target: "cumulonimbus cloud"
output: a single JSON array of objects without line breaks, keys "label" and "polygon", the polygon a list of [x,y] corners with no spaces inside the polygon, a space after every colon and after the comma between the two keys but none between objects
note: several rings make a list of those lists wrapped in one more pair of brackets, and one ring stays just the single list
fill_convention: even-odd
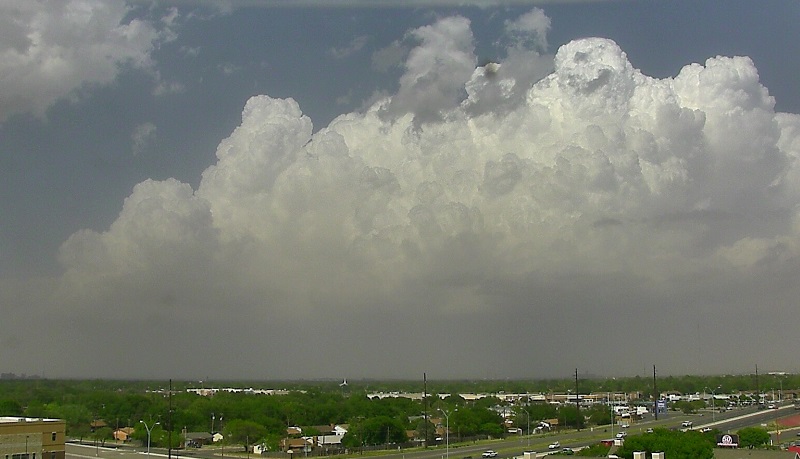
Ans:
[{"label": "cumulonimbus cloud", "polygon": [[[471,260],[476,265],[491,266],[494,273],[520,274],[548,266],[580,265],[584,269],[640,269],[633,260],[674,259],[676,269],[695,263],[711,266],[720,263],[745,240],[781,241],[794,251],[797,189],[793,159],[798,120],[792,115],[774,113],[772,100],[749,59],[719,57],[685,67],[675,78],[660,80],[647,77],[631,66],[622,50],[609,39],[584,39],[565,44],[555,56],[555,71],[526,89],[523,101],[499,116],[486,106],[478,116],[470,116],[465,108],[485,100],[482,95],[515,83],[516,74],[487,79],[483,67],[460,79],[452,65],[431,66],[423,62],[457,62],[451,50],[461,49],[465,64],[471,63],[468,23],[456,17],[417,30],[422,44],[411,54],[400,92],[362,113],[343,115],[315,134],[296,102],[257,95],[246,104],[241,125],[217,149],[218,162],[205,172],[198,191],[174,192],[175,182],[142,184],[126,203],[118,221],[106,232],[68,241],[63,248],[64,258],[69,272],[83,272],[87,265],[108,264],[128,270],[154,269],[141,248],[155,244],[163,254],[196,242],[198,250],[209,241],[191,234],[216,234],[219,249],[245,242],[257,246],[250,264],[283,263],[288,286],[293,279],[333,272],[394,278],[395,283],[444,263],[453,250],[485,251],[491,259]],[[750,246],[749,257],[736,256],[737,265],[757,263],[769,255]],[[456,104],[454,83],[469,87],[469,94]],[[124,255],[115,249],[136,245],[139,256]],[[762,214],[775,214],[774,220],[757,221]]]},{"label": "cumulonimbus cloud", "polygon": [[381,100],[363,113],[346,113],[316,132],[295,101],[260,95],[247,101],[240,126],[217,147],[217,162],[206,170],[197,190],[173,180],[140,183],[125,203],[117,221],[105,232],[83,231],[72,236],[61,248],[66,296],[107,302],[125,290],[138,300],[137,308],[161,308],[163,303],[130,293],[146,290],[156,298],[189,296],[195,314],[215,308],[225,284],[226,304],[271,317],[337,308],[360,311],[401,307],[416,311],[467,313],[504,308],[510,285],[562,283],[568,274],[573,279],[624,278],[651,293],[679,289],[700,275],[727,286],[744,276],[786,268],[798,252],[800,180],[796,162],[800,150],[800,115],[774,112],[774,102],[747,57],[712,57],[702,64],[687,65],[674,78],[652,79],[633,67],[616,42],[598,37],[567,42],[550,59],[534,48],[524,51],[536,66],[520,65],[521,48],[488,67],[476,67],[468,21],[454,16],[411,32],[420,44],[410,53],[398,92]]}]

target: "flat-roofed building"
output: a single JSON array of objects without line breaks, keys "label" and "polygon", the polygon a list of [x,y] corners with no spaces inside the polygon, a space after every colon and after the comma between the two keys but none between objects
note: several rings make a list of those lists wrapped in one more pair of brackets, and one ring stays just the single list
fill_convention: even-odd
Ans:
[{"label": "flat-roofed building", "polygon": [[12,417],[5,416],[0,418],[0,459],[65,459],[65,434],[66,424],[64,420],[57,419]]}]

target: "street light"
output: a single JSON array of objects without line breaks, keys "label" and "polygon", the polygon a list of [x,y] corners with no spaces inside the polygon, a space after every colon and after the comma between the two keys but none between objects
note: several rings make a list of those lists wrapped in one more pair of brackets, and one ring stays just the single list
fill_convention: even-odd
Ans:
[{"label": "street light", "polygon": [[[722,386],[717,386],[716,388],[711,390],[712,398],[711,396],[712,406],[712,422],[715,422],[715,391],[720,389],[721,387]],[[707,386],[705,389],[708,390]]]},{"label": "street light", "polygon": [[[446,419],[446,458],[449,459],[449,415],[450,413],[446,411],[439,408],[439,412],[440,410],[444,415]],[[457,408],[452,411],[457,411]]]},{"label": "street light", "polygon": [[529,413],[527,409],[523,409],[523,410],[526,414],[527,426],[527,448],[529,451],[530,447],[530,417]]},{"label": "street light", "polygon": [[152,428],[156,427],[155,426],[160,424],[160,422],[159,421],[155,422],[152,426],[148,426],[146,422],[142,420],[139,421],[144,425],[147,432],[147,453],[148,459],[150,456],[151,432]]},{"label": "street light", "polygon": [[611,408],[610,412],[611,426],[611,437],[614,438],[614,419],[615,409],[614,402],[616,401],[611,399],[611,395],[609,392],[608,398],[609,404]]},{"label": "street light", "polygon": [[[225,440],[224,436],[220,438],[221,446],[221,455],[223,459],[224,457],[224,452]],[[220,415],[219,422],[220,433],[222,436],[223,428],[223,419],[224,417],[222,412]]]}]

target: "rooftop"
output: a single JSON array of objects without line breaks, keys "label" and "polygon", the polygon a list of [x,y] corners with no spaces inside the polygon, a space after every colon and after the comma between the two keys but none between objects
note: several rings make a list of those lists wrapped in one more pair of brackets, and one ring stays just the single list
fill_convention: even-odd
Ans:
[{"label": "rooftop", "polygon": [[0,423],[10,423],[33,422],[57,422],[61,419],[41,418],[14,417],[12,416],[0,416]]}]

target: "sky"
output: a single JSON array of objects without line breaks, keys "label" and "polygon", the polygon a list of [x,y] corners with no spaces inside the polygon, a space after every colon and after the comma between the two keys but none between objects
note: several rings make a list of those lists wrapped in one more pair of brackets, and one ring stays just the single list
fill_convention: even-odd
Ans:
[{"label": "sky", "polygon": [[0,12],[0,372],[55,378],[296,379],[443,379],[568,378],[574,373],[609,377],[658,374],[739,374],[766,371],[798,372],[800,260],[800,1],[525,1],[257,0],[243,1],[2,0]]}]

